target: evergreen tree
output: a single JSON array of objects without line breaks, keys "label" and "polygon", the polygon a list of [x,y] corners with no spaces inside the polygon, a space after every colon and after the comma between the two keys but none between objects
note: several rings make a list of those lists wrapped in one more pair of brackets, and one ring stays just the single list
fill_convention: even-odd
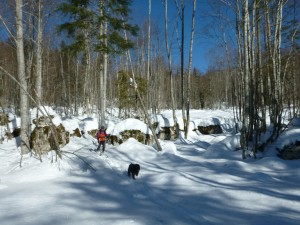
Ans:
[{"label": "evergreen tree", "polygon": [[58,11],[62,12],[64,16],[68,17],[68,21],[58,26],[58,30],[61,34],[61,32],[66,32],[68,37],[73,39],[73,43],[69,44],[68,46],[75,54],[84,50],[87,44],[88,38],[86,34],[90,33],[91,29],[92,21],[94,16],[92,11],[88,7],[90,3],[90,0],[68,0],[68,2],[61,3],[58,7]]},{"label": "evergreen tree", "polygon": [[[84,96],[86,106],[90,105],[89,98],[94,99],[99,99],[97,98],[91,98],[91,93],[87,93],[88,87],[87,83],[96,82],[100,84],[100,93],[96,93],[96,96],[101,96],[100,101],[98,103],[101,110],[101,125],[105,125],[104,121],[106,95],[107,65],[109,54],[121,54],[126,50],[133,47],[133,42],[129,41],[124,38],[124,32],[128,32],[132,35],[137,35],[138,27],[129,23],[129,17],[131,0],[68,0],[68,1],[60,4],[58,10],[68,17],[68,21],[58,26],[60,32],[65,31],[69,37],[73,39],[73,42],[68,47],[76,54],[83,52],[83,58],[86,63],[85,71],[84,88],[83,90],[85,97]],[[95,81],[89,81],[90,65],[90,61],[91,50],[99,53],[100,57],[99,82]]]},{"label": "evergreen tree", "polygon": [[[111,0],[103,1],[103,4],[98,3],[99,11],[97,8],[93,7],[97,1],[93,0],[68,0],[59,5],[57,10],[63,13],[67,18],[68,21],[58,26],[58,32],[66,32],[68,37],[73,39],[73,42],[67,46],[72,49],[75,54],[85,49],[88,40],[93,40],[95,51],[102,53],[121,53],[129,48],[133,48],[133,42],[124,39],[124,31],[129,32],[133,37],[137,35],[138,28],[136,25],[132,25],[128,22],[129,18],[131,0]],[[107,23],[107,32],[105,33],[99,34],[98,30],[102,23]],[[95,42],[95,38],[99,38],[97,42]],[[98,13],[101,9],[103,13]],[[107,43],[104,42],[106,38]],[[89,33],[89,36],[85,35]]]},{"label": "evergreen tree", "polygon": [[[133,43],[129,40],[125,40],[124,35],[124,31],[129,33],[134,36],[138,35],[137,34],[138,28],[136,25],[132,25],[128,22],[129,18],[131,0],[111,0],[103,2],[105,3],[99,7],[103,9],[103,14],[98,16],[97,24],[103,24],[105,21],[107,24],[107,33],[104,33],[98,37],[99,41],[96,46],[98,51],[102,52],[113,53],[121,53],[130,48],[133,48]],[[107,39],[107,44],[104,43],[103,39]]]}]

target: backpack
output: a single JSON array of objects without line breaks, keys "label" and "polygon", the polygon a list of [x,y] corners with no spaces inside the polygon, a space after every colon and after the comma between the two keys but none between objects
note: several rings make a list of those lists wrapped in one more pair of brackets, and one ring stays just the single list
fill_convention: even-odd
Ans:
[{"label": "backpack", "polygon": [[106,139],[106,134],[104,130],[100,130],[99,129],[98,136],[99,141],[105,141]]}]

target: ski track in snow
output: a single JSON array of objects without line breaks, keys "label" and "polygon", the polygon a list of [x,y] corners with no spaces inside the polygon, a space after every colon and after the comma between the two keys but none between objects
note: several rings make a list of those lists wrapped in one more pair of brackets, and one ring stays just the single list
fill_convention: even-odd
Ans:
[{"label": "ski track in snow", "polygon": [[[130,177],[127,176],[127,167],[129,163],[120,166],[119,160],[114,159],[110,152],[117,151],[116,148],[107,144],[105,152],[101,154],[101,156],[99,152],[92,152],[92,156],[93,155],[101,160],[105,164],[99,164],[96,168],[94,164],[93,166],[97,169],[96,173],[104,167],[111,170],[111,176],[113,176],[117,179],[126,179],[125,186],[122,187],[128,192],[134,201],[143,201],[148,202],[159,210],[157,212],[157,218],[156,222],[159,224],[164,224],[167,222],[163,218],[167,215],[164,215],[164,210],[167,209],[173,213],[170,214],[178,214],[182,215],[182,221],[190,221],[191,224],[197,224],[199,221],[199,215],[194,215],[189,212],[189,205],[187,209],[184,205],[179,207],[175,202],[181,199],[171,198],[170,200],[168,195],[164,195],[164,191],[156,190],[150,186],[152,185],[147,179],[153,176],[159,176],[160,173],[165,173],[166,169],[157,164],[156,167],[161,168],[154,171],[150,172],[146,170],[147,166],[142,166],[139,176],[134,180]],[[181,174],[175,170],[168,170],[176,176],[186,177],[191,175],[182,173]],[[180,183],[176,184],[180,186]],[[170,187],[165,187],[164,189]]]},{"label": "ski track in snow", "polygon": [[[0,173],[0,218],[4,225],[48,225],[52,224],[71,225],[93,224],[134,225],[172,224],[177,225],[190,225],[207,224],[221,225],[225,224],[260,225],[268,224],[277,225],[297,225],[300,220],[300,187],[299,182],[300,176],[299,161],[284,161],[275,157],[267,151],[264,157],[256,160],[252,159],[241,160],[241,153],[235,150],[235,139],[227,135],[194,136],[187,140],[178,140],[174,142],[162,141],[163,151],[158,153],[153,147],[143,145],[134,140],[129,140],[119,146],[107,145],[104,153],[95,152],[97,145],[95,139],[88,135],[83,138],[72,138],[70,143],[62,149],[64,151],[63,160],[50,164],[51,155],[47,156],[41,164],[35,157],[25,156],[23,160],[23,167],[19,168],[20,161],[19,154],[11,142],[0,145]],[[140,174],[135,180],[127,176],[127,169],[130,162],[141,164]]]}]

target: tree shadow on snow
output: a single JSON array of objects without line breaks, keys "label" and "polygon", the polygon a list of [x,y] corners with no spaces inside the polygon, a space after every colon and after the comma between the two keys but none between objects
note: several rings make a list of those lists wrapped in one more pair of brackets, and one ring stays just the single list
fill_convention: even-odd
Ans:
[{"label": "tree shadow on snow", "polygon": [[[107,161],[98,159],[97,171],[93,172],[73,174],[73,179],[64,182],[62,186],[63,190],[61,196],[58,196],[58,204],[65,207],[71,212],[77,215],[70,215],[68,221],[70,225],[73,219],[74,224],[84,224],[88,221],[99,221],[99,224],[141,224],[145,225],[162,224],[247,224],[266,224],[270,222],[277,224],[298,224],[300,211],[278,203],[279,207],[269,201],[282,201],[300,203],[300,194],[289,193],[290,187],[284,186],[284,180],[273,181],[270,177],[248,172],[238,163],[235,168],[212,162],[197,162],[175,156],[177,158],[169,158],[172,154],[160,156],[158,161],[141,162],[142,171],[140,176],[135,180],[128,177],[125,169],[127,164],[121,168],[117,168],[109,164],[109,153]],[[170,167],[170,160],[177,163],[174,167]],[[298,189],[300,185],[294,184],[293,190]],[[126,159],[125,155],[120,157]]]}]

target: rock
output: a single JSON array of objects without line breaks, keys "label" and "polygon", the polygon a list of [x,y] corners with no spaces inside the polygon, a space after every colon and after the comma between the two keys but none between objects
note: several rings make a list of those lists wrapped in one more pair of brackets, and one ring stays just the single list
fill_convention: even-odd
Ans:
[{"label": "rock", "polygon": [[9,119],[7,115],[3,113],[0,113],[0,125],[3,126],[7,126],[9,122]]},{"label": "rock", "polygon": [[115,135],[108,135],[108,139],[109,141],[112,145],[121,144],[127,140],[131,138],[133,138],[137,140],[139,142],[148,145],[153,143],[153,139],[152,135],[142,133],[140,130],[126,130],[122,132],[117,136]]},{"label": "rock", "polygon": [[219,134],[223,133],[221,126],[218,124],[216,125],[202,126],[198,126],[198,129],[201,133],[206,135],[211,134]]},{"label": "rock", "polygon": [[35,127],[35,128],[31,134],[30,141],[30,147],[32,150],[40,155],[48,153],[51,149],[51,146],[49,140],[49,131],[48,127]]},{"label": "rock", "polygon": [[97,138],[97,134],[98,130],[97,129],[93,129],[93,130],[88,131],[88,134],[95,138]]},{"label": "rock", "polygon": [[281,150],[279,150],[278,156],[283,159],[286,160],[291,160],[300,159],[300,143],[298,140],[296,143],[288,146],[286,146]]},{"label": "rock", "polygon": [[75,132],[70,136],[81,137],[82,136],[81,131],[80,132],[79,128],[77,128],[73,131]]},{"label": "rock", "polygon": [[122,132],[121,131],[120,135],[122,138],[122,142],[123,142],[129,139],[129,138],[133,138],[140,142],[141,143],[145,144],[149,143],[151,138],[150,139],[150,135],[147,135],[143,133],[139,130],[126,130]]},{"label": "rock", "polygon": [[33,124],[34,124],[39,127],[44,126],[48,126],[51,122],[51,120],[55,117],[52,115],[48,116],[50,117],[46,116],[42,116],[36,119],[34,119],[32,120]]},{"label": "rock", "polygon": [[163,140],[175,140],[177,138],[176,133],[176,128],[174,127],[161,127],[160,130],[159,134],[159,138]]},{"label": "rock", "polygon": [[[50,130],[50,126],[36,126],[34,130],[32,132],[30,138],[30,146],[33,151],[40,155],[45,154],[52,150],[56,150],[57,148],[52,130],[51,128]],[[55,131],[57,136],[57,140],[60,148],[64,146],[68,143],[69,143],[69,136],[70,136],[69,132],[65,131],[65,129],[61,123],[58,127],[52,126]]]}]

